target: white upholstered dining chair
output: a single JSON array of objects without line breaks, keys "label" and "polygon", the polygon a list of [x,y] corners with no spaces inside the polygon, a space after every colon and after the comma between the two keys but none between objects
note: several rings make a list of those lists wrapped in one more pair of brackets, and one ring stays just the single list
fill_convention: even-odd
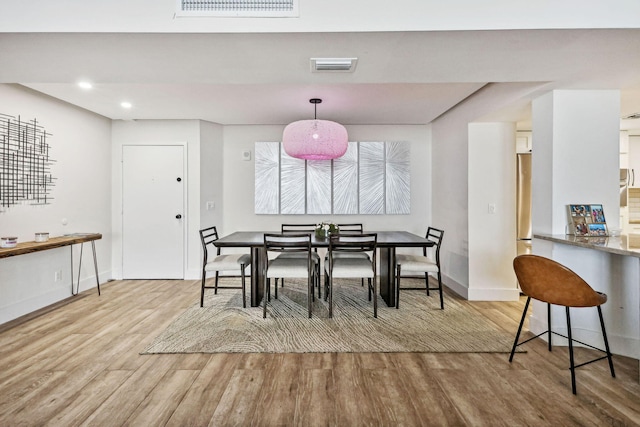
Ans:
[{"label": "white upholstered dining chair", "polygon": [[[333,317],[333,285],[334,279],[343,278],[366,278],[368,285],[368,297],[371,302],[373,294],[373,307],[374,317],[377,317],[376,261],[377,233],[358,233],[354,234],[338,234],[330,236],[329,247],[327,258],[328,262],[325,262],[325,297],[328,301],[329,309],[329,317]],[[357,254],[365,254],[368,256],[358,256]]]},{"label": "white upholstered dining chair", "polygon": [[[267,303],[270,299],[271,293],[270,279],[299,278],[307,278],[307,294],[308,317],[312,318],[312,301],[315,295],[313,290],[316,268],[312,257],[311,242],[311,235],[307,233],[264,233],[264,247],[266,263],[264,273],[263,318],[266,318],[267,310]],[[275,288],[275,297],[277,300],[277,282]],[[277,254],[273,259],[269,254]]]},{"label": "white upholstered dining chair", "polygon": [[[399,308],[399,299],[401,286],[401,277],[403,273],[408,275],[417,274],[424,274],[425,280],[425,288],[402,288],[405,289],[425,289],[428,296],[431,290],[438,290],[440,298],[440,308],[444,310],[442,283],[440,260],[440,252],[444,231],[433,227],[429,227],[426,234],[426,239],[435,243],[432,249],[433,253],[432,257],[428,256],[428,247],[423,247],[423,255],[401,254],[396,254],[396,308]],[[436,274],[438,282],[438,288],[430,287],[429,282],[429,274]]]},{"label": "white upholstered dining chair", "polygon": [[[200,306],[203,307],[205,289],[213,289],[216,295],[219,289],[242,289],[243,308],[246,308],[245,268],[251,265],[252,258],[250,254],[243,253],[225,254],[221,254],[221,248],[214,248],[215,244],[219,237],[216,227],[211,227],[199,230],[203,251],[202,277]],[[236,271],[240,270],[241,286],[219,286],[219,272],[224,271]],[[214,286],[206,286],[206,278],[207,272],[215,272],[215,277]],[[210,256],[210,251],[216,254]]]}]

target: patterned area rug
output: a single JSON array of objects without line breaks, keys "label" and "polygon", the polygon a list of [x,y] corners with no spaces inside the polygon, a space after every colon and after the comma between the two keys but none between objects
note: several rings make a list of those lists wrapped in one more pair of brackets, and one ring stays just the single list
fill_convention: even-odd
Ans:
[{"label": "patterned area rug", "polygon": [[[501,330],[480,315],[468,310],[454,299],[445,298],[445,310],[439,310],[438,292],[432,292],[428,298],[425,292],[412,290],[401,291],[400,309],[387,307],[382,299],[378,298],[378,318],[373,318],[373,305],[368,300],[366,287],[361,287],[360,280],[342,280],[334,284],[334,317],[329,319],[326,301],[316,298],[313,308],[313,319],[308,319],[306,304],[306,283],[288,279],[279,290],[279,298],[270,301],[266,320],[262,318],[262,307],[242,307],[241,292],[237,290],[222,290],[216,295],[210,290],[206,291],[204,308],[199,307],[199,301],[174,320],[141,354],[174,353],[265,353],[348,352],[510,352],[514,336]],[[402,283],[409,287],[417,284],[406,278]],[[194,294],[194,301],[200,296]]]}]

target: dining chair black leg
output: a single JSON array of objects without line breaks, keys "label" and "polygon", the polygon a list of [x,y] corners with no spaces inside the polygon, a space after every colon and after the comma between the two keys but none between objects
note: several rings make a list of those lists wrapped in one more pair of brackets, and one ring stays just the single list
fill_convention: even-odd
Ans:
[{"label": "dining chair black leg", "polygon": [[424,272],[425,276],[426,292],[427,296],[430,296],[430,293],[429,280],[428,278],[429,276],[427,272]]},{"label": "dining chair black leg", "polygon": [[333,279],[331,275],[329,275],[328,297],[329,307],[329,318],[333,318],[333,306],[332,301],[333,301],[332,297],[333,291],[333,282],[332,284]]},{"label": "dining chair black leg", "polygon": [[371,301],[372,299],[372,292],[371,283],[371,279],[369,278],[367,282],[368,286],[368,301]]},{"label": "dining chair black leg", "polygon": [[441,309],[444,309],[443,294],[442,280],[440,271],[438,269],[438,274],[437,272],[438,278],[438,283],[440,298],[440,303]]},{"label": "dining chair black leg", "polygon": [[205,286],[206,278],[206,272],[203,268],[202,274],[201,293],[201,297],[200,306],[203,307],[204,297]]},{"label": "dining chair black leg", "polygon": [[324,300],[327,301],[328,301],[329,293],[329,286],[330,282],[328,273],[327,273],[325,269],[325,276],[324,274],[325,279],[324,286]]},{"label": "dining chair black leg", "polygon": [[214,290],[214,294],[217,294],[218,288],[219,273],[217,270],[215,273]]},{"label": "dining chair black leg", "polygon": [[267,310],[267,301],[269,300],[270,286],[270,279],[266,278],[265,278],[264,282],[263,297],[263,318],[266,318]]},{"label": "dining chair black leg", "polygon": [[375,276],[373,279],[369,279],[372,284],[373,292],[373,298],[374,314],[374,318],[377,318],[377,298],[376,281]]},{"label": "dining chair black leg", "polygon": [[246,308],[246,289],[245,284],[246,286],[245,273],[245,265],[241,263],[241,280],[242,292],[243,308]]},{"label": "dining chair black leg", "polygon": [[[275,288],[275,298],[277,301],[278,297],[278,287],[277,285],[273,288]],[[282,282],[284,282],[284,279],[282,279]],[[270,287],[269,288],[270,290]]]},{"label": "dining chair black leg", "polygon": [[399,309],[399,303],[400,289],[401,269],[401,265],[398,264],[397,269],[396,289],[396,296],[395,305],[396,309]]},{"label": "dining chair black leg", "polygon": [[315,300],[315,294],[314,289],[313,289],[315,285],[313,279],[314,274],[315,276],[315,272],[313,272],[309,271],[309,275],[307,279],[308,281],[308,290],[307,294],[308,302],[307,300],[308,308],[308,318],[312,318],[312,299]]}]

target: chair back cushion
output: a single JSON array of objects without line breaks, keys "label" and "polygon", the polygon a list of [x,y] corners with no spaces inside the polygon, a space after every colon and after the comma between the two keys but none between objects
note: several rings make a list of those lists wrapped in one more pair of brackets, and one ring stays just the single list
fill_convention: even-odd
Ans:
[{"label": "chair back cushion", "polygon": [[516,275],[522,291],[526,295],[534,299],[552,304],[571,307],[591,307],[603,304],[607,299],[606,295],[595,291],[579,276],[573,271],[553,260],[535,255],[520,255],[514,259],[513,264]]}]

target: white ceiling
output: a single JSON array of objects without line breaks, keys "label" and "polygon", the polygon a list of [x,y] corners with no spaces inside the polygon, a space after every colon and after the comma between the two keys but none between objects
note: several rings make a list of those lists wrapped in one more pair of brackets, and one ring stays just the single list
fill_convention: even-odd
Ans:
[{"label": "white ceiling", "polygon": [[[618,89],[622,90],[621,115],[640,112],[640,29],[621,30],[542,30],[322,33],[206,34],[84,33],[0,33],[0,83],[17,83],[112,119],[200,119],[222,124],[283,124],[313,116],[313,106],[307,101],[314,96],[324,100],[318,107],[318,118],[334,120],[347,124],[426,124],[488,83],[517,82],[539,83],[539,89],[533,96],[550,89]],[[311,57],[358,57],[355,73],[312,73],[309,66]],[[490,113],[487,117],[493,120],[529,121],[528,98],[508,109]],[[80,89],[76,83],[81,80],[92,81],[94,88],[88,91]],[[121,109],[120,102],[126,100],[134,104],[131,110]]]}]

